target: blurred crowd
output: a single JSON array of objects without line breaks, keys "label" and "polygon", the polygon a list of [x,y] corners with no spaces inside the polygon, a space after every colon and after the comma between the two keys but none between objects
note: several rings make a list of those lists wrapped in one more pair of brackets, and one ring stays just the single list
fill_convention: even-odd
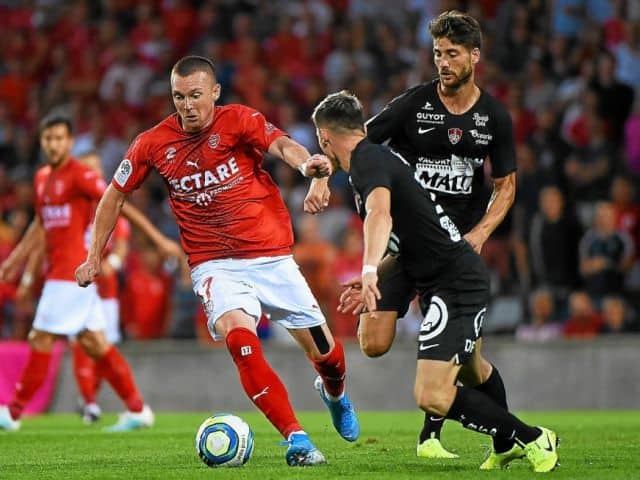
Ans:
[{"label": "blurred crowd", "polygon": [[[562,336],[583,337],[637,330],[640,307],[640,209],[637,188],[640,177],[640,3],[636,0],[297,0],[42,0],[22,1],[0,0],[0,211],[0,259],[4,259],[33,216],[32,176],[40,163],[37,130],[39,119],[54,110],[67,114],[75,126],[74,156],[97,152],[110,179],[133,137],[174,111],[169,93],[169,69],[175,60],[188,52],[213,58],[222,88],[221,103],[245,103],[258,109],[312,152],[318,151],[309,113],[325,93],[346,88],[359,95],[369,116],[407,88],[436,77],[427,23],[441,11],[456,8],[470,12],[480,21],[484,33],[482,59],[476,71],[478,84],[505,104],[513,118],[517,145],[518,193],[509,216],[484,247],[483,254],[492,272],[493,301],[487,317],[487,331],[510,333],[523,340],[546,340]],[[267,158],[265,165],[279,185],[291,213],[296,234],[294,254],[337,335],[347,339],[356,337],[356,317],[335,312],[340,283],[358,274],[361,267],[361,228],[344,174],[333,176],[330,210],[314,217],[301,212],[307,185],[302,177],[283,163]],[[207,337],[203,316],[184,272],[160,256],[142,236],[133,234],[132,252],[121,275],[123,328],[128,338]],[[34,301],[14,301],[16,285],[0,284],[0,337],[20,338],[28,329]],[[131,199],[168,235],[178,238],[160,180],[154,176]],[[272,335],[267,323],[262,335]]]}]

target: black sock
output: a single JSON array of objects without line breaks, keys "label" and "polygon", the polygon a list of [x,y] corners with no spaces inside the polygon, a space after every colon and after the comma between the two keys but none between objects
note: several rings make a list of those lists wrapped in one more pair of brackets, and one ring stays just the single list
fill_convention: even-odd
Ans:
[{"label": "black sock", "polygon": [[[499,372],[496,367],[492,364],[492,372],[485,382],[474,387],[474,389],[487,395],[496,403],[508,411],[508,409],[504,384]],[[503,453],[508,451],[513,447],[514,441],[506,438],[494,436],[493,439],[493,445],[496,453]]]},{"label": "black sock", "polygon": [[540,429],[525,424],[498,404],[485,394],[469,387],[459,386],[453,403],[450,408],[446,418],[458,421],[466,428],[495,437],[498,436],[512,440],[518,443],[522,446],[536,439],[540,434]]},{"label": "black sock", "polygon": [[430,438],[435,438],[439,439],[442,427],[446,418],[426,412],[425,413],[423,428],[420,434],[419,443],[423,443],[425,441]]}]

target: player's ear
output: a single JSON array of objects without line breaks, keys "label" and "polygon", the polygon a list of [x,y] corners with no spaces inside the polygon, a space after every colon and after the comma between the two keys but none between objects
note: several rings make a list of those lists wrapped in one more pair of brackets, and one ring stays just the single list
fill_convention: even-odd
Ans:
[{"label": "player's ear", "polygon": [[221,94],[221,85],[218,83],[216,83],[213,89],[213,98],[214,102],[218,100]]},{"label": "player's ear", "polygon": [[473,48],[471,51],[471,56],[473,65],[476,65],[480,60],[480,50],[477,48]]}]

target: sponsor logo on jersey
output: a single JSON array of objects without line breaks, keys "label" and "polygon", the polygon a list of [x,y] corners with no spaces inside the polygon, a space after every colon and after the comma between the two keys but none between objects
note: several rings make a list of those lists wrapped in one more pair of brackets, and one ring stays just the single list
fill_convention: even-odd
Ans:
[{"label": "sponsor logo on jersey", "polygon": [[65,227],[69,225],[71,221],[71,205],[68,203],[60,205],[47,205],[42,207],[41,212],[41,216],[43,223],[43,228],[48,229],[58,227]]},{"label": "sponsor logo on jersey", "polygon": [[468,131],[475,140],[475,144],[478,145],[478,144],[483,145],[489,145],[489,144],[493,137],[491,134],[486,134],[478,132],[478,130],[474,129]]},{"label": "sponsor logo on jersey", "polygon": [[448,131],[448,137],[450,142],[454,145],[458,143],[462,137],[462,130],[459,128],[449,128]]},{"label": "sponsor logo on jersey", "polygon": [[433,107],[429,101],[427,101],[422,108],[424,110],[428,111],[432,111],[433,109]]},{"label": "sponsor logo on jersey", "polygon": [[174,160],[176,155],[176,148],[174,147],[169,147],[165,152],[165,156],[168,162],[170,162]]},{"label": "sponsor logo on jersey", "polygon": [[211,149],[215,149],[218,145],[220,140],[220,137],[218,133],[211,135],[208,140],[208,145]]},{"label": "sponsor logo on jersey", "polygon": [[[219,165],[213,169],[205,169],[189,175],[185,175],[179,178],[169,179],[172,197],[185,201],[196,203],[201,206],[205,206],[209,205],[217,194],[230,189],[242,181],[244,177],[235,175],[240,171],[236,161],[235,157],[231,157],[224,163]],[[194,168],[199,161],[193,162],[188,161],[184,163]]]},{"label": "sponsor logo on jersey", "polygon": [[425,113],[421,111],[416,113],[416,118],[418,123],[439,124],[444,124],[445,114],[431,113]]},{"label": "sponsor logo on jersey", "polygon": [[485,127],[489,119],[489,115],[482,115],[476,112],[475,112],[472,117],[477,127]]},{"label": "sponsor logo on jersey", "polygon": [[461,157],[453,154],[451,158],[437,159],[432,159],[424,157],[419,157],[418,162],[415,167],[415,179],[420,183],[422,187],[431,191],[452,194],[469,194],[472,190],[472,183],[474,170],[483,164],[484,160],[480,158]]},{"label": "sponsor logo on jersey", "polygon": [[119,186],[124,187],[132,173],[133,168],[130,160],[125,158],[121,162],[119,166],[114,175],[114,179]]}]

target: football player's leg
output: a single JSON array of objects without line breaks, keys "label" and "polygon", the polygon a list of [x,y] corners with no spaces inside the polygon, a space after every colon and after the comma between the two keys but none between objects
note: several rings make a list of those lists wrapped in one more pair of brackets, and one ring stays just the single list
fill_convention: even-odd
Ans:
[{"label": "football player's leg", "polygon": [[341,436],[348,441],[355,441],[359,435],[359,425],[356,413],[351,401],[345,391],[344,381],[346,368],[346,364],[343,346],[338,340],[334,339],[326,323],[307,328],[291,329],[289,331],[302,347],[319,375],[316,379],[314,385],[331,414],[333,425]]},{"label": "football player's leg", "polygon": [[256,319],[242,310],[237,309],[225,313],[215,321],[215,331],[217,335],[224,337],[229,352],[237,368],[241,383],[247,395],[284,437],[288,438],[291,433],[301,430],[301,426],[296,418],[285,387],[279,377],[266,360],[256,330]]},{"label": "football player's leg", "polygon": [[14,396],[7,407],[3,408],[2,420],[0,422],[0,428],[10,431],[19,429],[19,420],[25,407],[45,381],[50,362],[53,345],[57,337],[55,334],[39,330],[32,329],[28,337],[30,348],[30,354],[26,365],[23,369],[19,380],[16,385]]},{"label": "football player's leg", "polygon": [[98,374],[105,378],[118,396],[127,407],[127,411],[121,415],[117,423],[107,430],[112,431],[127,431],[152,426],[155,419],[152,411],[144,402],[136,384],[129,364],[116,347],[107,341],[103,331],[85,330],[78,335],[78,340],[87,354],[95,360]]},{"label": "football player's leg", "polygon": [[89,424],[97,422],[101,415],[101,411],[98,405],[96,404],[97,366],[95,362],[85,351],[78,341],[71,342],[72,356],[72,364],[74,376],[82,399],[82,414],[84,423]]}]

